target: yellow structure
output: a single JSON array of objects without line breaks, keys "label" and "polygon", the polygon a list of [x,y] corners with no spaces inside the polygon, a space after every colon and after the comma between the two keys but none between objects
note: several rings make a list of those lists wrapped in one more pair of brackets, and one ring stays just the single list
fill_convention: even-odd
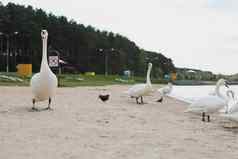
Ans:
[{"label": "yellow structure", "polygon": [[17,67],[17,74],[20,76],[31,76],[32,74],[32,64],[18,64]]},{"label": "yellow structure", "polygon": [[177,76],[177,74],[175,73],[171,73],[171,78],[173,81],[176,80]]}]

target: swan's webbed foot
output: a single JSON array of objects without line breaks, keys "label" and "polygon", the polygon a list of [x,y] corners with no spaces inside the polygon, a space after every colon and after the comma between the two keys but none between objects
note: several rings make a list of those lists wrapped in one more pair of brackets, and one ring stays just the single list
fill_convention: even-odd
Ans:
[{"label": "swan's webbed foot", "polygon": [[53,108],[52,108],[48,106],[48,107],[43,110],[46,110],[53,111]]},{"label": "swan's webbed foot", "polygon": [[32,109],[32,111],[41,111],[38,109],[33,106]]}]

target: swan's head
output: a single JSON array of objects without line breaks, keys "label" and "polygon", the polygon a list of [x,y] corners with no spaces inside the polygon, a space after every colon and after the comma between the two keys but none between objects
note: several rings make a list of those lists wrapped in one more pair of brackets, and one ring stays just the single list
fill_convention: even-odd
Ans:
[{"label": "swan's head", "polygon": [[219,79],[217,83],[218,86],[224,85],[225,87],[229,88],[228,83],[228,81],[224,79]]},{"label": "swan's head", "polygon": [[42,39],[47,39],[48,35],[48,34],[47,30],[42,30],[41,33]]},{"label": "swan's head", "polygon": [[172,87],[172,83],[170,82],[168,82],[168,86]]},{"label": "swan's head", "polygon": [[148,63],[148,68],[151,69],[152,67],[152,63]]}]

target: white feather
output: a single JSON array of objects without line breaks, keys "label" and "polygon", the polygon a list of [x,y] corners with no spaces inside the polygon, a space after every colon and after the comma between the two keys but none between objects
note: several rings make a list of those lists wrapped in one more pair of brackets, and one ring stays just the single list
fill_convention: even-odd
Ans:
[{"label": "white feather", "polygon": [[158,90],[162,96],[164,96],[170,94],[172,91],[173,87],[172,83],[169,82],[165,87],[158,89]]}]

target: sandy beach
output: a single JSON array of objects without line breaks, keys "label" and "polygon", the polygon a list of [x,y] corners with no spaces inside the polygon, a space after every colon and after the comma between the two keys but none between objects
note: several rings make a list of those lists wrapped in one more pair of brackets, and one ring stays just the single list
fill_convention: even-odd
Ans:
[{"label": "sandy beach", "polygon": [[[200,117],[184,113],[185,108],[189,104],[167,97],[162,104],[155,102],[160,96],[156,94],[143,98],[147,104],[141,105],[137,105],[134,99],[129,99],[123,92],[130,86],[118,86],[95,87],[58,88],[56,96],[52,103],[53,111],[31,112],[31,91],[29,87],[0,87],[0,159],[88,159],[194,159],[238,159],[238,129],[227,129],[223,127],[224,120],[217,116],[212,116],[210,123],[202,122]],[[105,91],[111,94],[109,102],[104,103],[98,99],[98,94]],[[47,106],[47,102],[37,103],[37,107],[43,108]]]}]

